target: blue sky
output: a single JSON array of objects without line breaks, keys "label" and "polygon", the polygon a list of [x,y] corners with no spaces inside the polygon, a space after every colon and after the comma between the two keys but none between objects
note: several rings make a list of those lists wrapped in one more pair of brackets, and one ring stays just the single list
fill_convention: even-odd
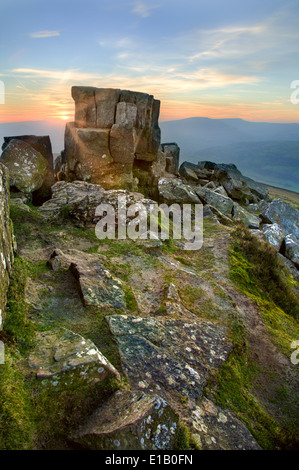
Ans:
[{"label": "blue sky", "polygon": [[290,103],[291,82],[299,79],[299,2],[276,0],[189,0],[182,1],[172,0],[87,0],[83,1],[57,0],[1,0],[0,61],[0,78],[5,86],[5,104],[0,105],[0,122],[47,119],[72,119],[74,106],[70,94],[71,85],[85,85],[136,90],[152,94],[162,101],[160,120],[177,119],[194,116],[219,117],[238,117],[254,121],[299,122],[299,105]]}]

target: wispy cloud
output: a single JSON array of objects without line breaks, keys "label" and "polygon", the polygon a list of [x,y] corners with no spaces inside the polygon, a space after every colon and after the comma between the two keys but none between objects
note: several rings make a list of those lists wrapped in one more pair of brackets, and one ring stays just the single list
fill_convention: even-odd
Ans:
[{"label": "wispy cloud", "polygon": [[60,36],[60,32],[57,30],[42,30],[44,31],[40,31],[34,32],[29,34],[30,37],[35,39],[38,38],[46,38]]},{"label": "wispy cloud", "polygon": [[151,5],[147,3],[137,0],[134,4],[134,6],[132,10],[132,12],[136,14],[142,18],[146,18],[150,16],[152,10],[158,7],[157,5]]}]

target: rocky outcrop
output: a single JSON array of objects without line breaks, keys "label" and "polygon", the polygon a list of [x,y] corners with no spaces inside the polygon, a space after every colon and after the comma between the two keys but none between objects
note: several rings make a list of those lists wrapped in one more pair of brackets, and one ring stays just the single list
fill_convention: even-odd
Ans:
[{"label": "rocky outcrop", "polygon": [[12,225],[9,212],[9,176],[7,168],[0,163],[0,237],[0,331],[2,327],[5,311],[7,296],[7,292],[9,284],[9,278],[11,274],[12,266],[14,257],[13,246],[13,234]]},{"label": "rocky outcrop", "polygon": [[131,192],[127,190],[105,190],[101,186],[81,181],[77,181],[70,183],[63,181],[56,183],[52,188],[52,198],[41,206],[40,212],[46,220],[55,219],[62,216],[66,213],[69,218],[77,225],[82,226],[94,226],[99,221],[100,216],[96,215],[96,208],[101,204],[110,204],[116,209],[119,204],[119,197],[124,198],[126,207],[120,207],[126,209],[129,205],[140,203],[146,208],[158,204],[154,201],[146,198],[141,193]]},{"label": "rocky outcrop", "polygon": [[149,396],[142,392],[124,391],[119,391],[112,397],[88,419],[88,421],[79,428],[78,432],[70,437],[71,440],[85,449],[94,450],[170,450],[174,448],[179,421],[179,418],[175,411],[161,398],[157,396]]},{"label": "rocky outcrop", "polygon": [[116,188],[126,188],[135,189],[140,183],[140,171],[145,171],[151,185],[156,184],[154,163],[160,160],[160,164],[164,163],[163,171],[166,171],[166,165],[174,158],[161,152],[160,145],[161,134],[158,122],[160,106],[160,102],[148,94],[125,90],[74,86],[72,90],[72,96],[75,102],[75,122],[66,124],[65,137],[65,147],[62,160],[61,171],[67,180],[81,180],[102,185],[105,189]]}]

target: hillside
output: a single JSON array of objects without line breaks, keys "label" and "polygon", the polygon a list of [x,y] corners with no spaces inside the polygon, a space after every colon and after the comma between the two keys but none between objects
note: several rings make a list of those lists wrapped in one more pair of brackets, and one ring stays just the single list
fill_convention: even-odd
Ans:
[{"label": "hillside", "polygon": [[209,160],[221,163],[234,163],[248,176],[263,183],[299,192],[299,124],[285,124],[250,122],[239,119],[224,119],[190,118],[182,120],[165,122],[160,123],[163,141],[176,141],[181,149],[181,162],[188,161],[195,163],[202,160]]}]

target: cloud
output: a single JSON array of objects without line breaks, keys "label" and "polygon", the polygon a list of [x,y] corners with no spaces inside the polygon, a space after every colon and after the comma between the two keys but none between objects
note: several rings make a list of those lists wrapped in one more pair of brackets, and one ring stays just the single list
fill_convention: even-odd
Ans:
[{"label": "cloud", "polygon": [[151,10],[152,10],[158,7],[154,5],[150,5],[144,2],[137,0],[134,4],[134,9],[133,7],[132,12],[136,14],[142,18],[146,18],[150,16],[151,14]]},{"label": "cloud", "polygon": [[46,38],[60,36],[60,32],[56,30],[42,30],[44,31],[40,31],[34,32],[29,34],[30,37],[35,39],[36,38]]}]

